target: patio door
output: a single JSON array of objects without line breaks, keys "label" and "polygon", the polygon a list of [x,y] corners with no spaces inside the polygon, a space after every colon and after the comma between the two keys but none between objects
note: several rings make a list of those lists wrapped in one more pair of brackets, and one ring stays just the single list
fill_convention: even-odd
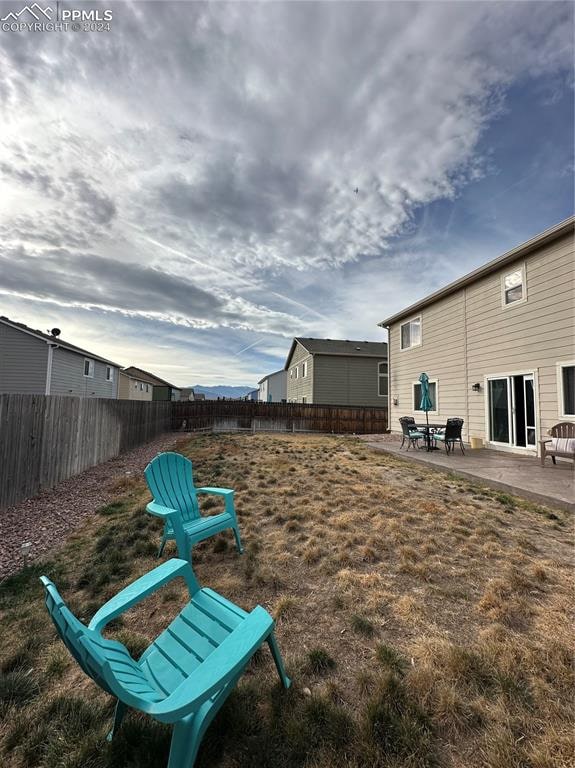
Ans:
[{"label": "patio door", "polygon": [[489,434],[489,440],[493,443],[523,448],[536,448],[535,404],[534,381],[533,373],[488,379]]}]

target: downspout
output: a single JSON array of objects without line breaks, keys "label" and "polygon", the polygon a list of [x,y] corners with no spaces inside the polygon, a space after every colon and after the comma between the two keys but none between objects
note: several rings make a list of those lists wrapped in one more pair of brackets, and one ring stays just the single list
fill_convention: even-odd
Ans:
[{"label": "downspout", "polygon": [[[388,386],[388,418],[387,431],[391,433],[391,412],[392,398],[391,394],[392,390],[391,385],[391,341],[390,326],[385,326],[388,334],[387,346],[387,350]],[[379,380],[378,385],[379,387]]]},{"label": "downspout", "polygon": [[464,330],[464,379],[465,401],[465,422],[467,426],[467,433],[468,443],[471,444],[471,432],[469,404],[469,383],[468,360],[467,326],[468,322],[467,309],[467,290],[464,286],[463,291]]},{"label": "downspout", "polygon": [[51,395],[51,380],[52,372],[53,356],[53,352],[54,348],[58,348],[60,346],[51,342],[46,342],[48,346],[48,353],[46,374],[45,395]]}]

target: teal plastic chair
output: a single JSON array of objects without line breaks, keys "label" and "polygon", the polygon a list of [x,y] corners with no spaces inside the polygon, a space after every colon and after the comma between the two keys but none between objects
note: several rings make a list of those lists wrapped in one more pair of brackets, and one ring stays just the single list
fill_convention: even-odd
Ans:
[{"label": "teal plastic chair", "polygon": [[[161,557],[166,541],[175,539],[180,558],[190,559],[192,545],[229,528],[233,530],[238,551],[243,552],[234,503],[234,491],[230,489],[210,487],[194,488],[192,461],[180,454],[168,451],[157,455],[146,467],[144,474],[153,499],[146,508],[149,513],[164,519],[164,529],[157,557]],[[216,494],[224,497],[225,511],[219,514],[202,517],[200,513],[197,494]]]},{"label": "teal plastic chair", "polygon": [[[125,588],[98,610],[87,627],[73,615],[51,581],[45,576],[40,577],[45,588],[47,608],[61,638],[84,672],[109,694],[117,698],[113,727],[108,736],[111,740],[128,707],[143,711],[161,722],[174,725],[167,768],[192,768],[204,732],[234,687],[253,655],[264,642],[268,643],[283,687],[287,689],[290,685],[274,635],[274,620],[262,607],[258,606],[248,613],[210,589],[200,588],[189,562],[181,559],[171,559]],[[176,577],[184,577],[189,591],[190,601],[136,662],[122,643],[103,638],[101,631],[112,620]]]}]

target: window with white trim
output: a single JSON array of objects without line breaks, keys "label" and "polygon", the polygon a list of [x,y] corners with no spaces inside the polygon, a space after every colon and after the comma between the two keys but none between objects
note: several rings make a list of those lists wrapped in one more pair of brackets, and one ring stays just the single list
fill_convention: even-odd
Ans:
[{"label": "window with white trim", "polygon": [[148,394],[149,390],[149,384],[146,383],[145,388],[145,390]]},{"label": "window with white trim", "polygon": [[307,374],[307,362],[303,362],[302,365],[302,378],[305,378]]},{"label": "window with white trim", "polygon": [[94,376],[94,361],[85,357],[84,362],[84,374],[83,372],[84,377],[93,378]]},{"label": "window with white trim", "polygon": [[297,366],[293,369],[294,371],[294,378],[297,379],[298,379],[298,368]]},{"label": "window with white trim", "polygon": [[560,379],[561,415],[564,417],[575,417],[575,364],[560,364]]},{"label": "window with white trim", "polygon": [[306,396],[302,396],[302,404],[308,403],[307,402],[307,398]]},{"label": "window with white trim", "polygon": [[378,362],[378,396],[383,397],[388,397],[388,362]]},{"label": "window with white trim", "polygon": [[[436,379],[433,381],[429,380],[429,394],[432,404],[432,410],[427,412],[436,414],[438,411],[438,387]],[[413,411],[417,413],[423,413],[425,412],[420,410],[421,398],[421,382],[413,382]]]},{"label": "window with white trim", "polygon": [[525,282],[525,271],[523,266],[502,276],[502,297],[504,306],[507,306],[526,299]]},{"label": "window with white trim", "polygon": [[134,389],[136,389],[137,391],[138,383],[136,382],[134,382]]},{"label": "window with white trim", "polygon": [[109,366],[106,366],[106,381],[113,382],[114,378],[113,371],[113,367]]},{"label": "window with white trim", "polygon": [[143,392],[144,386],[142,382],[141,381],[139,387],[141,392],[142,390]]},{"label": "window with white trim", "polygon": [[401,349],[404,350],[421,345],[421,315],[408,321],[400,326],[400,341]]}]

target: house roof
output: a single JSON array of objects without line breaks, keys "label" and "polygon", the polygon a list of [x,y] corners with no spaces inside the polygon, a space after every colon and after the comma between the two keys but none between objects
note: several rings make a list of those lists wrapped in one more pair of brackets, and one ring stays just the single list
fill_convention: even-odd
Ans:
[{"label": "house roof", "polygon": [[298,343],[302,346],[312,355],[328,355],[362,357],[387,357],[387,342],[376,342],[345,340],[319,339],[299,337],[295,337],[293,341],[283,370],[287,370],[290,361],[296,346]]},{"label": "house roof", "polygon": [[53,336],[31,328],[22,323],[13,321],[4,316],[0,316],[0,322],[10,327],[28,334],[45,341],[50,342],[60,347],[98,361],[106,363],[115,367],[120,368],[121,366],[117,363],[109,360],[63,340],[60,336]]},{"label": "house roof", "polygon": [[520,245],[508,251],[475,270],[460,278],[382,321],[378,325],[383,327],[388,326],[459,290],[464,287],[516,260],[527,255],[541,247],[575,230],[575,215],[546,230]]},{"label": "house roof", "polygon": [[258,384],[260,384],[273,376],[284,373],[285,369],[281,369],[277,371],[269,374],[268,374],[258,381]]},{"label": "house roof", "polygon": [[166,386],[178,390],[182,389],[148,372],[134,366],[130,366],[122,370],[122,373],[131,377],[156,386]]}]

